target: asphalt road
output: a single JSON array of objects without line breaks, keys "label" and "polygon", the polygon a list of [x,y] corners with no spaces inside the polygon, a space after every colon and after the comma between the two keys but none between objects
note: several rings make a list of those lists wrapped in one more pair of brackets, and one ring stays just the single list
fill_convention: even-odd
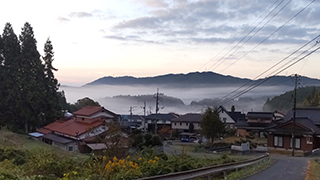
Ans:
[{"label": "asphalt road", "polygon": [[256,174],[243,179],[244,180],[303,180],[305,179],[308,165],[308,162],[309,158],[301,157],[281,156],[272,156],[271,154],[271,158],[276,160],[276,162],[272,165],[266,169]]},{"label": "asphalt road", "polygon": [[[275,163],[266,169],[254,175],[247,177],[241,180],[304,180],[306,176],[307,169],[310,158],[302,157],[296,157],[281,155],[271,155],[270,158],[275,160]],[[167,154],[174,154],[178,155],[183,153],[183,149],[182,146],[170,145],[165,145],[164,148],[164,152]],[[189,152],[186,154],[196,157],[200,158],[203,157],[209,157],[210,154],[204,153],[197,153]]]}]

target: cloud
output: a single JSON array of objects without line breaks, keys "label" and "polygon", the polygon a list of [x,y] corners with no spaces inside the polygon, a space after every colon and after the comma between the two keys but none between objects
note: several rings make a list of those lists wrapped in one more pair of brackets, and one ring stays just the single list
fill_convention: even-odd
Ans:
[{"label": "cloud", "polygon": [[150,40],[146,40],[142,39],[138,36],[128,36],[124,37],[120,36],[104,36],[104,38],[109,39],[117,40],[122,41],[140,42],[144,43],[155,44],[161,44],[161,43],[154,41]]},{"label": "cloud", "polygon": [[[286,6],[284,5],[290,1],[278,1],[274,2],[255,0],[244,0],[240,1],[236,0],[221,1],[209,0],[190,1],[184,0],[176,0],[166,4],[164,1],[148,0],[138,1],[142,3],[147,7],[152,7],[152,10],[142,16],[133,18],[128,18],[118,23],[112,27],[114,32],[120,33],[125,36],[136,35],[143,30],[146,35],[140,35],[141,41],[145,38],[162,39],[163,42],[177,42],[185,41],[197,43],[229,43],[236,39],[239,40],[243,38],[251,31],[251,32],[246,38],[251,38],[247,43],[259,43],[269,36],[272,35],[264,44],[280,43],[295,44],[300,43],[316,35],[320,28],[318,22],[320,3],[315,3],[297,16],[296,14],[310,2],[291,2]],[[293,17],[296,17],[286,25],[285,23]],[[285,26],[275,33],[275,31],[284,24]]]},{"label": "cloud", "polygon": [[113,27],[116,29],[134,28],[141,28],[145,29],[145,28],[149,29],[153,29],[157,27],[157,26],[161,24],[161,20],[159,18],[153,17],[141,17],[139,18],[127,21],[124,21]]},{"label": "cloud", "polygon": [[71,20],[60,16],[58,16],[57,19],[59,22],[67,22]]},{"label": "cloud", "polygon": [[126,38],[118,36],[104,36],[104,38],[117,40],[124,41],[126,40]]},{"label": "cloud", "polygon": [[163,0],[141,0],[138,2],[140,2],[149,7],[164,8],[168,7],[170,5]]},{"label": "cloud", "polygon": [[83,18],[88,17],[92,17],[92,14],[91,13],[83,12],[73,12],[69,14],[70,17]]}]

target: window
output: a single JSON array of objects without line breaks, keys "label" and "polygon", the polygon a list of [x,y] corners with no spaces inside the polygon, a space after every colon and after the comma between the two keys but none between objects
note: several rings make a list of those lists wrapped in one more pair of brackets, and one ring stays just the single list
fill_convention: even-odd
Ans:
[{"label": "window", "polygon": [[186,125],[187,126],[190,124],[187,122]]},{"label": "window", "polygon": [[180,126],[182,126],[182,122],[180,122]]},{"label": "window", "polygon": [[176,125],[176,123],[173,124]]},{"label": "window", "polygon": [[[295,138],[295,149],[300,149],[301,148],[300,143],[300,141],[301,143],[300,138]],[[291,137],[290,144],[290,148],[292,148],[292,139]]]},{"label": "window", "polygon": [[274,136],[274,146],[277,147],[283,147],[283,137],[279,136]]},{"label": "window", "polygon": [[69,146],[68,149],[69,151],[73,151],[73,146]]}]

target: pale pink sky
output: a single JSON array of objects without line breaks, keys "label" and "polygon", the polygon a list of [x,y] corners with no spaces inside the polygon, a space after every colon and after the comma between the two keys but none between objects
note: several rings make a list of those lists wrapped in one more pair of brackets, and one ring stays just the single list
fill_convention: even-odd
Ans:
[{"label": "pale pink sky", "polygon": [[[33,26],[38,45],[39,52],[42,53],[44,43],[49,36],[52,41],[55,53],[54,65],[59,71],[55,74],[61,84],[79,86],[105,76],[125,76],[146,77],[174,73],[185,73],[199,71],[213,71],[221,74],[247,78],[253,78],[281,60],[320,33],[320,27],[318,19],[320,6],[319,2],[315,2],[307,6],[312,0],[300,1],[292,1],[286,0],[281,3],[277,1],[251,0],[191,0],[187,1],[169,0],[124,0],[120,1],[108,0],[99,0],[83,1],[75,0],[61,1],[32,0],[26,1],[20,0],[4,1],[0,13],[0,23],[4,28],[5,22],[11,22],[18,36],[24,23],[28,22]],[[295,73],[314,78],[320,78],[318,68],[320,64],[318,51],[285,71],[280,75],[290,75]],[[261,41],[270,35],[306,6],[307,8],[264,42]],[[236,46],[251,28],[253,33],[247,36],[247,42]]]}]

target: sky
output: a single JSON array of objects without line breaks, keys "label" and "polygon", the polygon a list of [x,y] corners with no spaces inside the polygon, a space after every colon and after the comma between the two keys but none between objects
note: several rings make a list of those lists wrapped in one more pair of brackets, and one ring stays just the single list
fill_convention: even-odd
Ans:
[{"label": "sky", "polygon": [[[15,33],[19,35],[25,22],[29,22],[33,28],[39,52],[43,55],[43,46],[48,37],[52,42],[55,55],[53,64],[58,70],[55,74],[61,85],[80,86],[105,76],[123,76],[148,77],[172,73],[176,74],[200,71],[212,71],[220,74],[253,79],[263,72],[281,62],[278,66],[262,76],[267,76],[289,64],[295,60],[293,56],[282,62],[287,56],[315,37],[320,34],[320,2],[312,0],[214,0],[94,0],[87,1],[77,0],[57,0],[53,1],[45,0],[9,0],[1,3],[0,24],[4,29],[5,23],[10,22],[14,28]],[[320,79],[320,74],[317,67],[320,67],[319,52],[315,52],[291,67],[282,71],[279,75],[291,75],[297,73],[301,75]],[[308,47],[297,52],[306,54],[312,50],[311,45],[319,46],[317,37]]]}]

